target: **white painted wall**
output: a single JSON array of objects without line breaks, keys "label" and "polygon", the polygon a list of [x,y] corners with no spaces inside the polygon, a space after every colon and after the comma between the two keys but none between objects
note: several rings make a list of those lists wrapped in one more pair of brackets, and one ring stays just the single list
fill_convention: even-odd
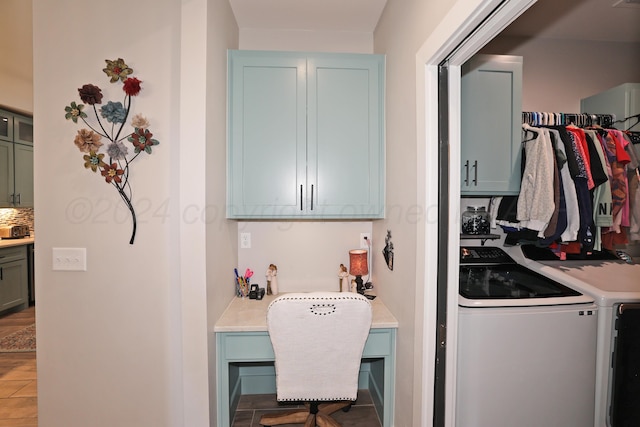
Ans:
[{"label": "white painted wall", "polygon": [[[424,42],[455,2],[449,1],[389,0],[376,30],[374,44],[376,53],[387,53],[386,110],[387,214],[385,220],[373,222],[374,240],[383,241],[387,230],[391,230],[395,253],[394,271],[390,271],[385,267],[377,267],[375,277],[377,282],[383,284],[378,291],[382,299],[399,321],[397,355],[395,410],[395,427],[410,427],[422,425],[422,409],[431,405],[432,390],[425,390],[421,382],[423,359],[425,355],[422,350],[425,333],[423,327],[425,279],[422,271],[424,263],[424,232],[426,223],[435,220],[433,213],[434,206],[425,206],[425,186],[436,187],[438,182],[419,182],[425,175],[424,162],[419,170],[420,154],[425,152],[425,147],[418,146],[417,113],[417,78],[416,55]],[[384,266],[384,259],[380,251],[374,252],[376,265]],[[437,235],[426,236],[435,240]]]},{"label": "white painted wall", "polygon": [[301,51],[334,52],[365,53],[372,53],[373,43],[373,34],[362,32],[332,31],[290,30],[260,29],[244,28],[240,30],[240,48],[247,50],[278,50]]},{"label": "white painted wall", "polygon": [[[206,124],[206,149],[202,158],[206,159],[205,171],[205,191],[206,203],[204,207],[197,204],[189,208],[185,208],[183,221],[206,226],[206,258],[204,266],[198,266],[200,275],[203,267],[206,271],[207,292],[206,296],[208,340],[210,426],[215,426],[217,417],[216,403],[215,335],[213,331],[214,325],[234,296],[233,287],[228,284],[232,277],[231,266],[237,265],[237,222],[226,220],[226,126],[227,56],[227,49],[238,49],[239,33],[228,0],[207,0],[208,6],[206,15],[208,22],[206,37],[207,43],[207,61],[204,73],[206,77],[206,113],[202,121]],[[184,427],[190,427],[185,422]]]},{"label": "white painted wall", "polygon": [[[33,88],[32,84],[33,70],[31,57],[32,33],[31,21],[32,9],[31,1],[23,0],[3,0],[1,4],[0,23],[0,70],[0,107],[9,108],[16,111],[28,114],[33,113]],[[16,44],[20,45],[21,49],[15,49]]]},{"label": "white painted wall", "polygon": [[[108,3],[34,0],[34,65],[35,159],[37,259],[38,388],[39,422],[40,426],[209,426],[209,407],[215,397],[208,394],[209,373],[215,384],[215,370],[210,370],[207,343],[207,323],[213,324],[233,295],[219,292],[215,272],[235,262],[236,253],[226,239],[233,226],[223,219],[215,222],[204,216],[193,222],[191,215],[223,203],[224,175],[225,124],[226,48],[237,47],[237,29],[227,3],[216,0],[144,0],[133,3],[123,0]],[[138,230],[135,245],[129,245],[130,222],[114,190],[83,167],[82,155],[72,143],[78,126],[63,119],[64,107],[77,98],[77,88],[86,82],[100,85],[106,94],[112,91],[102,70],[105,59],[124,58],[142,81],[143,90],[133,101],[133,111],[146,115],[160,144],[149,157],[135,161],[130,177],[138,210]],[[52,272],[52,247],[87,247],[88,267],[86,272]]]},{"label": "white painted wall", "polygon": [[[343,264],[349,269],[349,250],[360,248],[359,243],[360,233],[372,233],[371,221],[344,222],[322,221],[304,222],[289,221],[291,222],[266,221],[264,222],[240,222],[238,226],[240,233],[246,232],[251,234],[251,249],[238,248],[238,271],[243,275],[247,267],[255,272],[251,282],[266,288],[265,272],[270,264],[275,264],[278,269],[278,288],[280,292],[337,291],[339,264]],[[372,251],[376,252],[381,251],[384,244],[383,240],[373,242]],[[375,276],[375,269],[382,268],[382,264],[372,265],[370,266]],[[227,280],[227,286],[233,286],[233,281]]]},{"label": "white painted wall", "polygon": [[516,55],[523,56],[523,111],[543,111],[573,113],[580,112],[580,99],[599,93],[623,83],[640,82],[640,44],[636,43],[624,43],[560,40],[537,38],[528,39],[515,37],[498,36],[483,49],[483,53]]}]

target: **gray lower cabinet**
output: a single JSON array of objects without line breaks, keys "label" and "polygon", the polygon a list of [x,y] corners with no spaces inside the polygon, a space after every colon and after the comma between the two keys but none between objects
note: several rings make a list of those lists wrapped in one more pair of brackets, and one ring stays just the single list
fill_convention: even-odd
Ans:
[{"label": "gray lower cabinet", "polygon": [[470,196],[511,195],[519,194],[520,182],[522,106],[522,57],[507,55],[484,55],[480,54],[473,57],[463,65],[461,80],[461,194]]},{"label": "gray lower cabinet", "polygon": [[384,57],[380,55],[254,51],[229,51],[229,104],[227,217],[240,219],[331,218],[383,218],[384,211]]},{"label": "gray lower cabinet", "polygon": [[19,309],[28,308],[28,278],[27,249],[27,245],[22,245],[8,248],[0,249],[0,312],[18,307]]}]

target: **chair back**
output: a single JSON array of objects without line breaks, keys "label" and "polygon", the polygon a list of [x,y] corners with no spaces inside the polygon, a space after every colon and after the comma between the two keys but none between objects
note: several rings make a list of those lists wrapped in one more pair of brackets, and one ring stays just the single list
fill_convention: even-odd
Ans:
[{"label": "chair back", "polygon": [[364,346],[368,336],[372,318],[371,305],[368,299],[357,293],[322,292],[290,293],[279,296],[269,306],[267,313],[267,325],[275,356],[277,399],[283,401],[355,400],[357,396],[358,378]]}]

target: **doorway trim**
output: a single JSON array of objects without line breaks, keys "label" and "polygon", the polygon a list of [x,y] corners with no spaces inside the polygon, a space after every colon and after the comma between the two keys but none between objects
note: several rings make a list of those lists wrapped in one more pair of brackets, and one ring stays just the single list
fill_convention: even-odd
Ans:
[{"label": "doorway trim", "polygon": [[[437,288],[438,274],[446,274],[447,294],[445,378],[444,421],[446,426],[455,426],[455,395],[457,350],[458,296],[458,262],[460,218],[460,183],[459,168],[455,166],[460,164],[460,91],[461,66],[465,62],[533,4],[537,0],[486,0],[464,1],[457,1],[416,54],[416,95],[418,164],[420,199],[424,200],[428,213],[435,213],[435,218],[428,215],[420,237],[425,255],[424,270],[417,275],[424,278],[423,307],[423,339],[421,376],[422,403],[434,402],[437,327]],[[449,198],[448,205],[449,217],[447,230],[439,230],[438,205],[438,151],[439,147],[438,132],[438,65],[446,60],[449,67],[448,100],[449,134]],[[438,273],[438,239],[448,239],[446,272]],[[434,404],[420,404],[420,425],[426,426],[433,425]]]}]

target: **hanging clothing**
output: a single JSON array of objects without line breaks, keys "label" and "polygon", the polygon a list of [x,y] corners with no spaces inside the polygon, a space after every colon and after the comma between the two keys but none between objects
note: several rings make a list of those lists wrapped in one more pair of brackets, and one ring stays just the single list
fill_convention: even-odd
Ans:
[{"label": "hanging clothing", "polygon": [[555,164],[550,144],[549,129],[541,128],[535,129],[525,124],[522,128],[532,133],[534,137],[524,142],[524,148],[526,161],[522,178],[520,194],[517,207],[517,219],[522,227],[537,231],[540,238],[545,236],[543,234],[555,210],[554,197],[554,184],[553,180]]}]

